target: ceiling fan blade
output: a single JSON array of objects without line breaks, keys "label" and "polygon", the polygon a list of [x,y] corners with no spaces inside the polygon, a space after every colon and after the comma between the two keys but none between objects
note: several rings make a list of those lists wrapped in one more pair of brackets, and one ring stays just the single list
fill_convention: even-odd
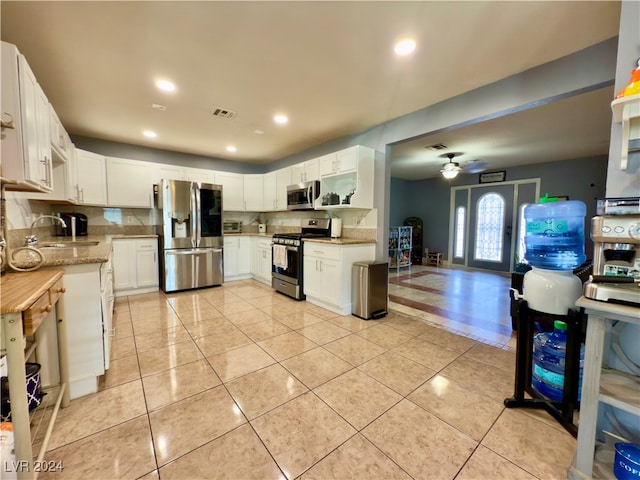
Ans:
[{"label": "ceiling fan blade", "polygon": [[488,163],[486,162],[478,161],[474,161],[466,164],[462,166],[462,172],[465,173],[471,174],[480,173],[487,169]]}]

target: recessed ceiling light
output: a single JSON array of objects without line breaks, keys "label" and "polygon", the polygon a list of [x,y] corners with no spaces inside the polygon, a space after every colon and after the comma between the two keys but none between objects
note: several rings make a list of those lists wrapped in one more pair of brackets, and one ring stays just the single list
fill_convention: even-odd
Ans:
[{"label": "recessed ceiling light", "polygon": [[260,129],[257,129],[252,132],[257,135],[261,135],[265,133],[264,131]]},{"label": "recessed ceiling light", "polygon": [[156,82],[156,86],[160,89],[167,92],[171,92],[175,91],[176,87],[175,84],[167,80],[159,80]]},{"label": "recessed ceiling light", "polygon": [[237,150],[236,146],[230,145],[226,147],[226,150],[229,152],[236,152]]},{"label": "recessed ceiling light", "polygon": [[154,103],[153,105],[152,103],[152,109],[163,111],[165,111],[167,107],[163,105]]},{"label": "recessed ceiling light", "polygon": [[405,39],[400,41],[395,45],[394,50],[397,55],[408,55],[414,51],[416,47],[416,42],[411,39]]},{"label": "recessed ceiling light", "polygon": [[274,121],[278,124],[279,124],[283,125],[288,123],[288,118],[286,115],[282,114],[278,114],[274,116]]},{"label": "recessed ceiling light", "polygon": [[143,133],[144,136],[148,138],[155,138],[157,137],[157,133],[153,131],[147,130],[146,129]]}]

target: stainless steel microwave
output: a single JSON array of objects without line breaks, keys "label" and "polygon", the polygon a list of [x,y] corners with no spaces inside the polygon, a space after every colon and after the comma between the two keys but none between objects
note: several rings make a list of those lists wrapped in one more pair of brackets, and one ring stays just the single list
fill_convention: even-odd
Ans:
[{"label": "stainless steel microwave", "polygon": [[316,180],[287,186],[287,210],[310,210],[314,209],[314,204],[320,193],[320,182]]}]

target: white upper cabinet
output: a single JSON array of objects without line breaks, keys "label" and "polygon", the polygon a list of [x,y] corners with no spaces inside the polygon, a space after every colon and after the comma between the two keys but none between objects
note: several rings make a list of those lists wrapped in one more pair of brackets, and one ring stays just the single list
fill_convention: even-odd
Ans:
[{"label": "white upper cabinet", "polygon": [[186,167],[184,170],[184,180],[195,182],[204,183],[215,184],[215,172],[211,170],[204,169],[198,168]]},{"label": "white upper cabinet", "polygon": [[53,166],[53,179],[54,191],[46,193],[28,193],[27,198],[46,201],[53,203],[70,203],[74,204],[78,202],[78,197],[75,164],[75,147],[71,143],[68,148],[67,159],[63,162],[55,162]]},{"label": "white upper cabinet", "polygon": [[286,190],[288,186],[292,184],[291,171],[291,167],[287,167],[276,171],[268,173],[264,175],[264,196],[263,211],[270,211],[287,210],[287,205]]},{"label": "white upper cabinet", "polygon": [[276,210],[276,194],[277,190],[276,181],[276,172],[270,172],[263,175],[263,211],[272,211]]},{"label": "white upper cabinet", "polygon": [[320,179],[319,163],[319,159],[317,158],[294,165],[291,168],[291,179],[292,183],[297,183],[311,181]]},{"label": "white upper cabinet", "polygon": [[318,158],[319,164],[320,176],[323,177],[329,175],[335,174],[337,171],[337,157],[336,153],[331,153]]},{"label": "white upper cabinet", "polygon": [[366,147],[355,146],[327,155],[320,157],[320,172],[322,177],[332,175],[355,171],[358,167],[358,162],[360,151],[359,150]]},{"label": "white upper cabinet", "polygon": [[115,207],[153,208],[153,177],[154,173],[152,163],[118,158],[106,157],[107,193],[108,205]]},{"label": "white upper cabinet", "polygon": [[264,210],[264,174],[246,174],[244,177],[244,194],[245,210],[259,212]]},{"label": "white upper cabinet", "polygon": [[276,210],[287,210],[287,187],[293,183],[291,180],[291,171],[290,166],[276,171],[276,187],[275,204]]},{"label": "white upper cabinet", "polygon": [[72,147],[72,143],[69,136],[58,117],[52,105],[49,103],[50,127],[50,139],[53,152],[60,161],[66,162],[69,157],[69,153]]},{"label": "white upper cabinet", "polygon": [[50,192],[53,190],[52,165],[49,119],[49,102],[28,65],[24,56],[20,54],[14,45],[2,42],[1,94],[2,110],[2,177],[14,185],[7,185],[7,189]]},{"label": "white upper cabinet", "polygon": [[[368,209],[373,208],[374,189],[375,151],[371,148],[360,146],[354,146],[320,158],[321,172],[321,187],[320,195],[315,204],[316,209],[330,209],[357,208]],[[339,200],[334,204],[328,204],[325,196],[336,192]]]},{"label": "white upper cabinet", "polygon": [[162,179],[173,180],[185,180],[185,171],[184,167],[174,165],[160,164],[155,164],[154,183],[159,184]]},{"label": "white upper cabinet", "polygon": [[216,171],[215,173],[216,183],[223,186],[223,211],[244,211],[244,182],[242,174],[227,172]]},{"label": "white upper cabinet", "polygon": [[[101,206],[107,205],[107,189],[106,180],[105,157],[97,154],[79,149],[76,149],[76,185],[78,204],[96,205]],[[127,179],[123,179],[124,184]]]}]

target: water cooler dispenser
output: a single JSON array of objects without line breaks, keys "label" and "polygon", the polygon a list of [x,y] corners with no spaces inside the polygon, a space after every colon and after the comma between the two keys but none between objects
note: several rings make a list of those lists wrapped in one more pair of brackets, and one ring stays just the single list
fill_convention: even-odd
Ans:
[{"label": "water cooler dispenser", "polygon": [[[572,272],[586,260],[584,229],[586,205],[579,201],[562,201],[544,196],[539,203],[526,206],[524,210],[525,226],[525,258],[533,268],[524,275],[522,296],[512,291],[512,309],[518,309],[519,324],[517,328],[516,375],[514,397],[505,399],[506,407],[544,408],[573,435],[577,435],[577,427],[573,422],[573,414],[578,405],[579,382],[583,356],[581,342],[583,322],[583,316],[574,306],[582,294],[582,281]],[[538,333],[534,338],[536,320],[554,316],[554,331]],[[525,398],[525,393],[529,394],[532,398]]]}]

